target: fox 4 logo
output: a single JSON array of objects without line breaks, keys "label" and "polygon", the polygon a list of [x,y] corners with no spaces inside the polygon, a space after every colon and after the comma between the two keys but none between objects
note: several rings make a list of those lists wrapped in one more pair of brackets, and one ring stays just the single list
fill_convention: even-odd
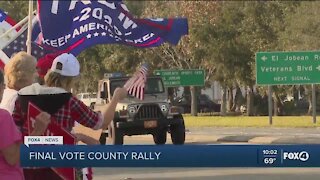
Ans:
[{"label": "fox 4 logo", "polygon": [[302,152],[284,152],[283,155],[283,159],[286,160],[299,160],[304,162],[308,160],[310,156],[308,152],[304,151],[300,151]]}]

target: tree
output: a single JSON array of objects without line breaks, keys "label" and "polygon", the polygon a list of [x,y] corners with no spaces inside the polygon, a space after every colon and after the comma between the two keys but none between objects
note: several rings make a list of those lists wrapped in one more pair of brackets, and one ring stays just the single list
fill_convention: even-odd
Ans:
[{"label": "tree", "polygon": [[[281,44],[283,48],[288,51],[311,51],[319,49],[320,41],[320,33],[318,30],[320,26],[320,19],[319,21],[320,16],[317,12],[317,9],[320,8],[320,3],[313,1],[311,2],[302,2],[299,4],[299,8],[292,10],[287,14],[285,23],[286,29],[280,35]],[[307,96],[309,103],[309,107],[308,114],[311,114],[312,108],[311,93],[308,93]],[[305,92],[311,92],[311,86],[304,85]]]},{"label": "tree", "polygon": [[[156,17],[187,17],[189,26],[189,35],[182,38],[177,46],[173,46],[166,44],[161,46],[157,48],[153,48],[149,51],[145,52],[145,54],[151,62],[159,68],[180,69],[206,69],[206,80],[208,80],[212,73],[212,71],[207,69],[206,64],[206,60],[202,54],[202,49],[199,48],[199,43],[198,39],[194,34],[197,28],[201,28],[202,24],[206,21],[213,21],[215,16],[215,12],[216,2],[206,2],[172,1],[151,1],[146,3],[145,7],[149,7],[145,9],[144,16],[153,18]],[[196,95],[200,88],[194,87],[190,87],[192,102],[191,115],[197,115],[197,102]]]},{"label": "tree", "polygon": [[[5,12],[17,22],[18,22],[24,18],[28,15],[28,6],[29,2],[27,1],[22,1],[12,0],[10,1],[0,1],[0,9],[4,11]],[[35,5],[34,7],[36,7]]]},{"label": "tree", "polygon": [[[245,17],[241,27],[242,31],[242,40],[245,44],[249,48],[252,53],[249,63],[253,72],[255,64],[255,53],[262,51],[277,51],[282,50],[281,42],[279,37],[280,33],[284,31],[286,27],[284,22],[288,13],[293,13],[299,3],[300,2],[277,2],[260,1],[256,2],[246,2],[243,10]],[[248,88],[248,115],[253,115],[252,107],[253,101],[251,98],[253,98],[252,93],[255,78],[255,73],[251,73],[252,75],[248,82],[244,84],[249,87]],[[276,87],[274,92],[274,96],[275,108],[279,103],[279,97],[280,87]],[[277,111],[274,112],[277,114]]]}]

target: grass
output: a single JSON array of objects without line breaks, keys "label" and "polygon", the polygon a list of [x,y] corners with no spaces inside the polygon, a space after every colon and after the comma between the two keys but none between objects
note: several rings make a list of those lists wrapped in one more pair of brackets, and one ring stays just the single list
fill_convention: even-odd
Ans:
[{"label": "grass", "polygon": [[253,117],[243,116],[227,116],[223,117],[219,116],[198,116],[196,117],[188,115],[184,115],[184,118],[186,127],[320,127],[320,116],[317,117],[317,123],[315,124],[313,123],[312,116],[275,116],[272,118],[273,124],[269,126],[269,120],[268,116],[257,116]]}]

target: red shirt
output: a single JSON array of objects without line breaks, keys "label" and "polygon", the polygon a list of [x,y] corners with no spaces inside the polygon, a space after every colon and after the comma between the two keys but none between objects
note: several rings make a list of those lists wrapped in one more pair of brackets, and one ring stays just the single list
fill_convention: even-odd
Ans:
[{"label": "red shirt", "polygon": [[[83,103],[83,102],[72,96],[55,114],[51,114],[51,115],[57,122],[62,127],[69,131],[71,131],[74,126],[75,121],[87,127],[94,129],[99,129],[100,124],[102,124],[102,115],[92,110]],[[14,120],[16,124],[20,129],[21,132],[23,136],[28,135],[27,115],[21,111],[20,103],[18,98],[15,104],[15,108],[12,115]]]}]

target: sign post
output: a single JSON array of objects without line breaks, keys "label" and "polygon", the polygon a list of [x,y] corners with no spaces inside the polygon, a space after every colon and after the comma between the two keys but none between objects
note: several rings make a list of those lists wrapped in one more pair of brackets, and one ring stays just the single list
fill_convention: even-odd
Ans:
[{"label": "sign post", "polygon": [[205,78],[205,74],[204,70],[196,69],[186,69],[182,70],[157,70],[153,73],[162,77],[164,84],[165,87],[170,87],[189,86],[204,86]]},{"label": "sign post", "polygon": [[269,85],[268,88],[268,112],[269,120],[269,124],[272,125],[272,107],[273,109],[272,100],[272,86]]},{"label": "sign post", "polygon": [[[311,84],[313,92],[312,94],[313,98],[313,123],[316,123],[316,113],[315,90],[315,84],[320,83],[320,51],[302,51],[298,52],[258,52],[256,55],[256,85],[283,85],[306,84]],[[271,89],[269,86],[269,96],[270,96]],[[269,108],[273,106],[269,104]],[[269,110],[269,117],[270,115],[270,109]],[[269,97],[269,103],[271,102]],[[270,125],[272,122],[271,118]]]},{"label": "sign post", "polygon": [[316,89],[315,84],[312,84],[312,112],[313,110],[312,114],[313,118],[313,123],[316,124]]}]

